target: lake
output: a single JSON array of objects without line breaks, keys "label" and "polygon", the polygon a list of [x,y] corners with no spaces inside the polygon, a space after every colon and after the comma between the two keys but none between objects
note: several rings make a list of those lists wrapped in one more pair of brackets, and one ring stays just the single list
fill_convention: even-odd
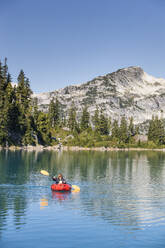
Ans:
[{"label": "lake", "polygon": [[[165,247],[165,153],[153,151],[107,152],[82,151],[74,152],[34,151],[32,152],[24,151],[0,151],[0,248],[31,248],[36,247],[51,248],[55,247],[62,248],[79,248],[83,247],[96,248],[107,248],[111,247],[116,248],[157,247]],[[50,186],[53,182],[51,178],[40,174],[41,169],[47,170],[52,175],[56,175],[61,172],[65,177],[69,183],[77,185],[82,189],[79,193],[65,193],[51,192]]]}]

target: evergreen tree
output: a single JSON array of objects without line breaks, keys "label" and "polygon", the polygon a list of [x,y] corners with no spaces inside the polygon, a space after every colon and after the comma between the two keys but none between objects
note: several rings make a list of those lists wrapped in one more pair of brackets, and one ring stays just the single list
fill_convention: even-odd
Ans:
[{"label": "evergreen tree", "polygon": [[159,144],[162,144],[160,145],[165,144],[165,131],[164,126],[163,119],[159,119],[161,120],[158,120],[158,128],[157,132],[158,130],[157,136],[158,134],[158,140]]},{"label": "evergreen tree", "polygon": [[7,59],[6,57],[4,62],[3,69],[3,73],[4,85],[5,89],[6,88],[8,83],[7,79],[8,77],[8,68],[7,63]]},{"label": "evergreen tree", "polygon": [[152,116],[152,118],[149,122],[148,136],[148,140],[153,140],[154,139],[154,135],[155,125],[154,116]]},{"label": "evergreen tree", "polygon": [[93,122],[95,129],[96,132],[100,131],[99,130],[100,119],[99,118],[99,113],[98,106],[95,111],[95,113],[93,117]]},{"label": "evergreen tree", "polygon": [[139,135],[140,134],[139,125],[136,125],[135,130],[135,135]]},{"label": "evergreen tree", "polygon": [[42,144],[47,144],[47,145],[51,143],[51,134],[49,130],[49,127],[48,114],[44,113],[40,111],[39,114],[37,124],[37,130],[39,135],[39,139]]},{"label": "evergreen tree", "polygon": [[7,86],[9,82],[10,84],[12,81],[11,74],[9,72],[7,75]]},{"label": "evergreen tree", "polygon": [[120,136],[120,141],[124,142],[122,143],[127,143],[128,141],[128,133],[127,122],[125,117],[123,117],[121,118],[120,129],[119,128],[120,132],[119,130]]},{"label": "evergreen tree", "polygon": [[[0,109],[2,108],[3,110],[5,100],[5,96],[6,82],[5,76],[4,67],[1,62],[0,60]],[[6,66],[5,69],[6,71]]]},{"label": "evergreen tree", "polygon": [[13,88],[10,83],[9,83],[6,90],[6,95],[5,108],[5,114],[7,121],[7,129],[9,132],[10,133],[14,132],[18,132],[20,131],[19,127],[19,123],[18,118],[20,114],[18,105],[16,99],[16,88]]},{"label": "evergreen tree", "polygon": [[56,97],[55,107],[55,111],[54,120],[55,126],[58,126],[60,123],[60,103]]},{"label": "evergreen tree", "polygon": [[112,126],[112,121],[110,116],[108,119],[108,127],[109,133],[110,133]]},{"label": "evergreen tree", "polygon": [[39,114],[38,105],[38,100],[36,97],[32,99],[32,114],[34,122],[34,128],[36,129],[38,118]]},{"label": "evergreen tree", "polygon": [[55,98],[51,99],[49,106],[48,113],[49,125],[50,127],[54,127],[55,125],[54,117],[55,115],[55,104],[54,99]]},{"label": "evergreen tree", "polygon": [[128,128],[128,137],[130,142],[132,140],[130,139],[134,136],[135,136],[136,133],[133,121],[133,117],[131,117],[130,120]]},{"label": "evergreen tree", "polygon": [[0,143],[1,145],[5,145],[8,138],[8,133],[6,127],[6,123],[7,121],[5,117],[6,117],[4,108],[5,106],[5,100],[6,92],[5,94],[6,86],[6,80],[5,76],[7,72],[6,70],[7,70],[6,66],[3,66],[0,60]]},{"label": "evergreen tree", "polygon": [[112,138],[117,138],[118,139],[119,138],[119,134],[120,130],[119,129],[119,125],[117,120],[114,120],[112,126],[112,136],[111,134]]},{"label": "evergreen tree", "polygon": [[28,78],[26,78],[24,73],[22,69],[18,77],[18,84],[16,88],[16,103],[18,107],[19,115],[18,120],[19,124],[20,134],[22,138],[22,143],[26,145],[29,144],[34,144],[33,135],[34,124],[34,120],[32,116],[32,105],[31,96],[32,92],[30,88],[30,83]]},{"label": "evergreen tree", "polygon": [[21,134],[24,135],[28,126],[28,122],[29,114],[31,103],[31,96],[32,92],[30,88],[30,86],[29,79],[25,77],[23,70],[21,70],[19,75],[18,78],[18,85],[16,89],[16,93],[17,101],[19,108],[20,115],[19,116],[19,122]]},{"label": "evergreen tree", "polygon": [[76,120],[76,108],[73,102],[72,101],[71,108],[69,110],[68,124],[68,128],[69,127],[71,131],[78,131],[79,127],[78,129],[78,124]]},{"label": "evergreen tree", "polygon": [[32,92],[30,88],[30,86],[29,79],[25,77],[25,75],[23,71],[24,70],[21,70],[19,75],[18,78],[17,95],[18,100],[20,105],[21,105],[22,111],[25,112],[28,110],[30,102],[31,102],[31,96]]},{"label": "evergreen tree", "polygon": [[48,113],[49,123],[50,127],[54,128],[55,127],[59,126],[60,122],[60,104],[57,98],[56,97],[56,102],[54,102],[54,98],[50,101]]},{"label": "evergreen tree", "polygon": [[104,115],[102,111],[101,112],[99,120],[99,130],[101,135],[108,135],[109,134],[108,125],[108,120]]},{"label": "evergreen tree", "polygon": [[90,117],[88,110],[87,112],[87,107],[84,107],[82,114],[80,123],[81,131],[83,131],[87,129],[88,129],[89,125],[89,121]]},{"label": "evergreen tree", "polygon": [[148,139],[156,143],[157,144],[165,144],[165,132],[164,127],[163,120],[158,118],[158,116],[155,117],[153,116],[151,121],[149,123],[148,135]]},{"label": "evergreen tree", "polygon": [[33,122],[34,120],[31,114],[32,113],[29,113],[29,117],[27,118],[26,129],[23,139],[23,144],[28,145],[34,145],[36,144],[35,133],[33,127]]}]

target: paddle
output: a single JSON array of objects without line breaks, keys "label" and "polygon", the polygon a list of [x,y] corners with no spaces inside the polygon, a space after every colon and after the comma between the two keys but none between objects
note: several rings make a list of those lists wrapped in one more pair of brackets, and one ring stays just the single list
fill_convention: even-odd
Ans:
[{"label": "paddle", "polygon": [[41,170],[40,173],[46,176],[49,176],[49,173],[45,170]]},{"label": "paddle", "polygon": [[[80,190],[80,188],[76,185],[72,185],[72,192],[79,192]],[[49,172],[48,172],[45,170],[41,170],[40,172],[42,175],[49,176]]]}]

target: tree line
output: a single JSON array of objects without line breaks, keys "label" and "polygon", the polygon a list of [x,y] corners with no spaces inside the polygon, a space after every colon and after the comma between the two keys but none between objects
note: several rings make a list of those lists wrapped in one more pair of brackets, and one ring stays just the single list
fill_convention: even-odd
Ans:
[{"label": "tree line", "polygon": [[[82,112],[79,118],[73,101],[67,113],[63,112],[61,104],[58,98],[51,98],[47,113],[40,110],[39,111],[37,99],[32,97],[32,91],[30,87],[30,83],[23,70],[21,70],[18,76],[16,86],[12,85],[12,79],[10,73],[8,72],[7,59],[5,59],[3,64],[0,60],[0,146],[9,146],[14,145],[21,146],[42,144],[43,145],[52,145],[56,144],[60,141],[65,145],[90,146],[107,146],[124,147],[136,145],[138,146],[142,145],[139,140],[137,144],[135,137],[139,132],[139,127],[134,125],[133,117],[128,120],[123,116],[120,121],[116,120],[112,120],[106,116],[103,110],[96,107],[95,113],[91,116],[88,110],[87,106],[82,107]],[[153,119],[149,121],[147,136],[148,135],[149,146],[160,146],[165,145],[165,132],[163,119],[153,115]]]}]

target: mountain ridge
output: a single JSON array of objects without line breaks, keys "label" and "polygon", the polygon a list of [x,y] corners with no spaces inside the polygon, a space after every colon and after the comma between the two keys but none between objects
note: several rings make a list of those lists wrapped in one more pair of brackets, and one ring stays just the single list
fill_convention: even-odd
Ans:
[{"label": "mountain ridge", "polygon": [[79,118],[81,114],[83,106],[86,105],[91,115],[93,115],[97,105],[98,109],[102,109],[105,114],[113,119],[121,119],[122,116],[126,116],[128,118],[133,117],[136,124],[145,122],[147,120],[152,118],[152,115],[158,115],[164,118],[164,114],[163,110],[165,107],[165,79],[161,78],[156,78],[146,73],[141,67],[135,66],[131,66],[129,67],[120,69],[114,72],[101,76],[96,77],[88,82],[76,85],[72,85],[50,92],[41,93],[37,94],[33,94],[33,97],[37,97],[39,106],[40,109],[46,112],[48,111],[48,106],[51,99],[57,97],[61,104],[63,115],[67,114],[72,102],[74,102],[77,109],[78,117]]}]

